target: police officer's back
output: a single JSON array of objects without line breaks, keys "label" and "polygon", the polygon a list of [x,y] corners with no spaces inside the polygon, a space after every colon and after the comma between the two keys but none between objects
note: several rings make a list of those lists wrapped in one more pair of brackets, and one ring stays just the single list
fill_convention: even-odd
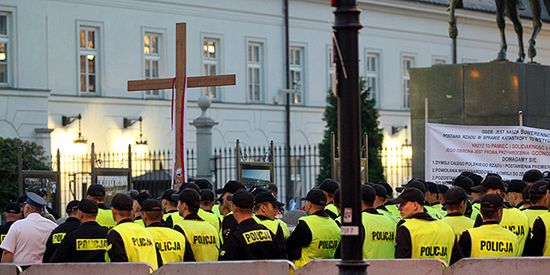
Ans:
[{"label": "police officer's back", "polygon": [[232,207],[231,196],[235,193],[240,190],[244,190],[245,186],[241,183],[236,181],[231,180],[226,183],[222,189],[215,190],[216,194],[221,194],[219,200],[221,201],[220,210],[224,215],[222,222],[221,229],[222,239],[222,243],[225,243],[232,232],[237,226],[238,223],[235,218],[232,212]]},{"label": "police officer's back", "polygon": [[[4,218],[6,222],[4,225],[0,226],[0,246],[4,239],[13,223],[18,220],[22,219],[22,215],[21,208],[18,203],[14,202],[10,202],[6,207],[3,214]],[[0,261],[1,259],[1,254],[2,254],[0,249]]]},{"label": "police officer's back", "polygon": [[307,193],[304,209],[309,215],[300,218],[296,227],[287,240],[287,250],[290,260],[294,260],[297,268],[301,267],[311,260],[316,259],[327,259],[334,258],[335,253],[340,241],[340,229],[334,220],[327,215],[324,208],[326,204],[326,197],[322,190],[316,189],[312,189]]},{"label": "police officer's back", "polygon": [[162,207],[165,214],[163,216],[163,221],[166,226],[172,229],[175,223],[174,221],[182,220],[183,219],[179,214],[178,210],[177,209],[177,200],[174,200],[170,197],[174,194],[178,192],[175,191],[177,190],[169,189],[164,192],[163,193],[161,201]]},{"label": "police officer's back", "polygon": [[424,196],[421,191],[415,188],[405,188],[398,198],[394,201],[400,203],[399,209],[404,220],[398,226],[396,236],[396,245],[395,258],[433,258],[440,259],[451,264],[460,259],[460,252],[455,244],[455,236],[451,227],[442,221],[436,220],[423,210]]},{"label": "police officer's back", "polygon": [[83,199],[78,206],[78,214],[80,222],[80,226],[75,230],[66,234],[65,237],[52,257],[50,262],[54,263],[71,262],[105,262],[105,252],[107,248],[107,237],[108,229],[98,224],[96,220],[98,213],[98,204],[93,200]]},{"label": "police officer's back", "polygon": [[327,178],[322,181],[317,188],[323,191],[327,199],[327,204],[326,202],[325,210],[330,217],[334,220],[336,220],[339,216],[340,215],[337,207],[334,202],[334,197],[335,192],[339,189],[339,183],[332,179]]},{"label": "police officer's back", "polygon": [[219,256],[220,241],[219,240],[219,232],[209,223],[200,218],[197,213],[200,207],[200,195],[195,189],[187,188],[178,193],[172,195],[174,199],[179,201],[178,206],[179,213],[184,218],[176,223],[173,228],[184,235],[188,245],[191,249],[193,256],[196,261],[217,261]]},{"label": "police officer's back", "polygon": [[46,249],[43,258],[43,263],[49,263],[56,250],[60,245],[67,233],[76,230],[80,226],[80,222],[78,218],[78,210],[79,200],[73,200],[68,203],[66,209],[66,213],[68,214],[68,218],[60,225],[53,230],[48,239],[46,245]]},{"label": "police officer's back", "polygon": [[255,221],[252,217],[252,209],[254,206],[254,197],[250,192],[242,190],[235,193],[232,198],[233,208],[233,214],[238,224],[225,243],[221,255],[221,260],[257,260],[280,259],[286,259],[286,255],[283,248],[279,247],[270,230]]},{"label": "police officer's back", "polygon": [[529,223],[530,228],[532,229],[535,221],[538,217],[548,212],[548,198],[547,194],[548,188],[548,183],[543,180],[534,183],[528,187],[529,197],[531,203],[529,207],[522,209],[523,213],[528,217]]},{"label": "police officer's back", "polygon": [[[154,199],[148,199],[143,201],[141,205],[142,206],[141,211],[143,220],[147,230],[151,233],[155,242],[159,267],[170,262],[183,262],[185,260],[189,261],[194,260],[191,250],[187,245],[184,236],[179,232],[171,228],[166,227],[162,222],[162,210],[161,203]],[[188,259],[184,259],[186,255]]]},{"label": "police officer's back", "polygon": [[467,196],[466,192],[463,188],[459,187],[453,187],[445,192],[445,205],[447,209],[447,215],[441,220],[450,225],[454,233],[457,240],[459,239],[463,232],[473,227],[474,225],[474,221],[464,215],[466,209],[467,201]]},{"label": "police officer's back", "polygon": [[273,194],[266,189],[261,189],[254,193],[256,193],[254,198],[255,202],[254,210],[255,216],[255,220],[259,223],[267,227],[273,234],[282,244],[286,252],[286,246],[285,241],[289,234],[289,232],[287,236],[288,229],[284,230],[287,225],[284,222],[276,220],[276,216],[279,208],[284,206],[284,203],[279,202]]},{"label": "police officer's back", "polygon": [[520,256],[518,246],[518,239],[516,235],[510,231],[500,226],[499,223],[502,218],[503,210],[503,200],[498,194],[487,194],[482,197],[480,202],[481,206],[480,210],[483,217],[483,225],[475,228],[469,229],[462,234],[459,243],[464,257],[471,257],[475,258],[486,257],[505,257]]},{"label": "police officer's back", "polygon": [[388,217],[379,213],[373,208],[376,195],[376,192],[374,188],[368,185],[363,185],[361,190],[362,210],[362,223],[364,231],[363,238],[363,258],[368,259],[390,259],[394,258],[395,248],[395,233],[396,223]]},{"label": "police officer's back", "polygon": [[125,194],[120,193],[115,195],[112,201],[112,208],[113,216],[118,224],[110,230],[107,237],[109,247],[107,251],[106,260],[110,262],[145,262],[152,266],[155,271],[158,267],[157,255],[153,238],[149,231],[144,227],[132,221],[132,210],[133,202],[132,198]]}]

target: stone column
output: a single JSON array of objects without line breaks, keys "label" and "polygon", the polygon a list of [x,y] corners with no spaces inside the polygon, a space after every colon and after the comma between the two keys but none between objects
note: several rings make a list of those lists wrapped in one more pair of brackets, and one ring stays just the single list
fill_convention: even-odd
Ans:
[{"label": "stone column", "polygon": [[210,106],[211,102],[209,96],[201,95],[198,100],[198,107],[202,110],[202,114],[191,123],[196,129],[196,145],[197,167],[197,178],[205,178],[212,181],[211,163],[212,151],[212,128],[218,123],[206,115],[206,111]]}]

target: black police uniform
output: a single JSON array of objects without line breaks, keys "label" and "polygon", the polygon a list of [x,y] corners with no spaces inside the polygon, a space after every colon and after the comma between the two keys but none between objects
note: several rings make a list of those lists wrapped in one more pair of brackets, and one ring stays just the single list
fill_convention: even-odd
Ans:
[{"label": "black police uniform", "polygon": [[546,239],[546,227],[544,223],[540,217],[535,220],[532,228],[530,238],[527,239],[524,250],[522,256],[543,256],[545,244],[550,241],[550,239]]},{"label": "black police uniform", "polygon": [[46,248],[43,257],[43,263],[49,263],[56,250],[60,245],[63,238],[66,237],[66,234],[75,230],[80,226],[80,220],[74,217],[68,217],[65,222],[53,230],[48,239],[46,244]]},{"label": "black police uniform", "polygon": [[256,222],[253,218],[249,218],[238,224],[225,243],[220,259],[226,261],[233,260],[257,260],[280,259],[286,259],[287,256],[283,249],[277,243],[270,230],[264,226]]},{"label": "black police uniform", "polygon": [[[280,225],[277,227],[277,231],[276,234],[272,236],[274,239],[274,240],[279,248],[280,251],[286,255],[287,255],[286,246],[286,241],[285,237],[284,232],[281,226]],[[260,221],[265,220],[270,220],[266,217],[261,215],[256,215],[256,216]]]},{"label": "black police uniform", "polygon": [[[12,222],[8,222],[1,226],[0,227],[0,244],[1,244],[4,238],[7,234],[11,226],[15,221],[10,221]],[[1,250],[0,253],[0,260],[1,262],[2,255]]]},{"label": "black police uniform", "polygon": [[69,262],[105,262],[105,252],[107,245],[107,239],[108,229],[99,225],[96,221],[91,222],[86,222],[80,225],[79,228],[67,234],[53,255],[50,262],[54,263]]},{"label": "black police uniform", "polygon": [[233,214],[229,214],[223,218],[222,225],[222,233],[223,243],[226,243],[234,230],[235,230],[238,225],[238,223]]}]

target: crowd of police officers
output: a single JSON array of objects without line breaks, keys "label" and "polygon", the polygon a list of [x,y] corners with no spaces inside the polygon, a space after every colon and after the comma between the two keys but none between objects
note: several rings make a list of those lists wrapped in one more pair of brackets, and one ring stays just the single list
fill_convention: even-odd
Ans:
[{"label": "crowd of police officers", "polygon": [[[213,184],[203,178],[181,185],[179,190],[167,190],[158,198],[153,198],[146,192],[131,191],[117,194],[107,203],[105,187],[96,184],[89,186],[85,199],[69,202],[66,207],[67,216],[58,226],[46,207],[46,202],[40,194],[31,193],[6,207],[4,213],[5,224],[0,229],[1,262],[15,262],[24,268],[37,263],[90,262],[146,262],[154,269],[171,262],[235,260],[289,259],[299,268],[312,259],[339,258],[340,237],[339,183],[328,178],[308,192],[302,210],[286,212],[285,220],[291,216],[297,219],[295,225],[288,226],[281,218],[284,204],[277,200],[277,187],[271,183],[267,188],[255,187],[248,189],[238,181],[228,181],[222,189],[213,190]],[[361,189],[363,254],[364,259],[419,258],[437,258],[451,264],[464,257],[550,256],[550,175],[536,170],[525,171],[522,179],[505,181],[497,174],[489,174],[484,177],[470,172],[464,172],[447,184],[437,184],[414,178],[401,187],[395,188],[399,195],[394,199],[392,186],[384,182],[363,184]]]}]

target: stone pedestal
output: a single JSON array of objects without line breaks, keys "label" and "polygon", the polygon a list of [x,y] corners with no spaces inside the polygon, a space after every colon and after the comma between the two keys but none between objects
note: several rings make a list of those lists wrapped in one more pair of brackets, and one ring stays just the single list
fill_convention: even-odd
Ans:
[{"label": "stone pedestal", "polygon": [[212,158],[212,128],[219,123],[206,116],[206,112],[211,103],[209,97],[202,95],[198,100],[198,105],[202,111],[202,114],[191,123],[196,129],[196,145],[197,167],[197,178],[204,178],[212,181],[211,156]]},{"label": "stone pedestal", "polygon": [[550,129],[550,67],[537,64],[526,64],[506,62],[447,65],[436,65],[429,68],[418,68],[411,71],[411,108],[413,163],[413,177],[424,177],[425,157],[425,98],[428,98],[428,122],[433,123],[469,125],[519,125],[519,119],[518,112],[522,111],[524,115],[523,121],[525,126]]}]

